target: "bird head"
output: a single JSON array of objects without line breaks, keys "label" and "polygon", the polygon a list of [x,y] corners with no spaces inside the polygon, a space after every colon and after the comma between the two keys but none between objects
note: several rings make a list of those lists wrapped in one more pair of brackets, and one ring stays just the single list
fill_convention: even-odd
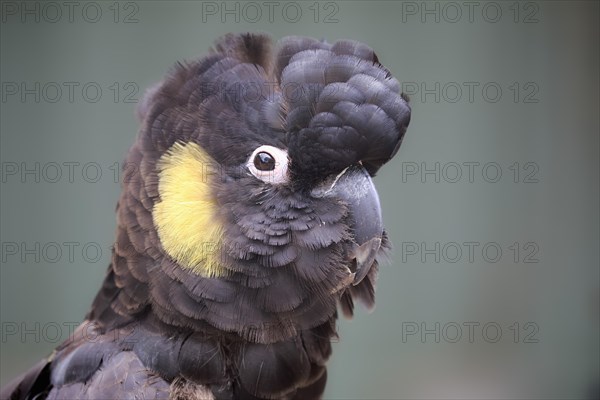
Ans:
[{"label": "bird head", "polygon": [[371,178],[398,150],[410,120],[410,109],[400,90],[400,84],[379,61],[373,50],[364,44],[343,40],[332,44],[305,37],[286,37],[273,46],[269,37],[257,34],[229,34],[218,40],[209,55],[197,61],[177,64],[163,81],[149,90],[139,107],[141,130],[125,161],[137,172],[125,177],[118,209],[118,233],[113,262],[114,283],[120,290],[111,303],[112,312],[129,316],[149,306],[160,321],[183,328],[229,332],[254,343],[271,343],[292,337],[302,330],[316,327],[333,318],[339,303],[346,314],[352,314],[354,298],[372,306],[378,256],[389,246],[383,225],[379,200]]}]

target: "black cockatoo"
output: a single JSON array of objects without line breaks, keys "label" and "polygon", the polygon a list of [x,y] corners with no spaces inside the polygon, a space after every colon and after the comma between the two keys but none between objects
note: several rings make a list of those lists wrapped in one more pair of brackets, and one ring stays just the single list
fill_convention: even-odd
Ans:
[{"label": "black cockatoo", "polygon": [[127,157],[121,195],[117,207],[117,236],[106,278],[83,324],[49,356],[1,391],[3,399],[320,399],[326,383],[326,361],[330,355],[338,309],[351,316],[355,299],[372,307],[379,257],[390,246],[383,227],[379,200],[370,177],[397,153],[410,120],[410,109],[398,82],[367,45],[347,40],[331,43],[303,37],[286,37],[273,46],[269,37],[261,34],[229,34],[218,40],[208,56],[193,62],[177,64],[161,83],[149,90],[139,106],[140,132]]}]

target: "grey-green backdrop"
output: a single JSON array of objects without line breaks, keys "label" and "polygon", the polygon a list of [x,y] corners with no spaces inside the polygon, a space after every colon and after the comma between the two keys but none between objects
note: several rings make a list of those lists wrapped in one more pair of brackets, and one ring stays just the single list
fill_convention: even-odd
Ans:
[{"label": "grey-green backdrop", "polygon": [[4,383],[53,349],[84,315],[103,278],[115,229],[114,208],[119,191],[115,170],[136,135],[135,107],[145,88],[159,80],[175,61],[193,58],[205,52],[216,37],[227,32],[262,31],[279,38],[286,35],[307,35],[328,39],[352,38],[370,44],[412,97],[413,119],[399,154],[376,178],[386,224],[395,247],[391,263],[381,268],[376,312],[359,311],[354,320],[339,322],[340,341],[334,346],[326,397],[331,399],[410,398],[580,398],[597,396],[599,369],[599,170],[598,1],[479,2],[393,1],[269,2],[134,1],[130,2],[1,2],[1,282],[0,383]]}]

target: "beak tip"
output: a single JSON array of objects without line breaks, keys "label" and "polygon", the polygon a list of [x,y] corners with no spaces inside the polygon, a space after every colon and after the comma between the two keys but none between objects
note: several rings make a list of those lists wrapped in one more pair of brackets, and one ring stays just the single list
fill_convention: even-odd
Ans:
[{"label": "beak tip", "polygon": [[353,250],[353,257],[356,261],[356,269],[353,284],[355,286],[359,284],[368,274],[374,262],[382,242],[382,237],[374,237],[357,247]]}]

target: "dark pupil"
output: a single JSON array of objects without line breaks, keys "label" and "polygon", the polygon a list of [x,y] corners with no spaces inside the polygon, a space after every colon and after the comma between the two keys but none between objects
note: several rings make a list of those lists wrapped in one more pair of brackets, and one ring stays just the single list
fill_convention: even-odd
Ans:
[{"label": "dark pupil", "polygon": [[254,159],[254,164],[257,169],[263,171],[270,171],[275,169],[275,161],[273,157],[269,153],[265,152],[259,152]]}]

